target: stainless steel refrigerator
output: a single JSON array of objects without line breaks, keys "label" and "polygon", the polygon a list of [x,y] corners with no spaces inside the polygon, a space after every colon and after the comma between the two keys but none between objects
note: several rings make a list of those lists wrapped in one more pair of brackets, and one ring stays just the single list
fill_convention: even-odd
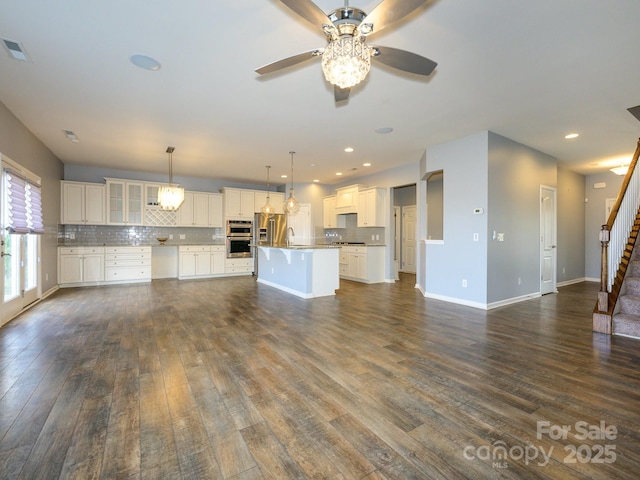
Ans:
[{"label": "stainless steel refrigerator", "polygon": [[[270,218],[261,213],[256,213],[254,218],[253,231],[253,244],[269,246],[276,245],[282,245],[286,243],[286,235],[287,227],[286,216],[283,214],[275,214]],[[254,275],[258,275],[258,254],[257,249],[254,245]]]}]

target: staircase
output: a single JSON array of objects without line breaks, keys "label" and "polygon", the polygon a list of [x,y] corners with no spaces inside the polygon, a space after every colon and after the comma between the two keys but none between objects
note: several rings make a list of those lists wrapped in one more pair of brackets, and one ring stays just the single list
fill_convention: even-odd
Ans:
[{"label": "staircase", "polygon": [[614,334],[621,335],[631,336],[640,338],[640,246],[634,248],[625,277],[621,294],[618,299],[619,312],[614,314],[612,319],[613,323],[612,328]]},{"label": "staircase", "polygon": [[640,168],[636,168],[640,158],[640,138],[635,153],[623,182],[616,202],[612,208],[606,224],[602,225],[599,235],[601,246],[601,284],[597,302],[593,311],[593,332],[624,335],[640,338],[640,241],[636,249],[636,241],[640,233]]}]

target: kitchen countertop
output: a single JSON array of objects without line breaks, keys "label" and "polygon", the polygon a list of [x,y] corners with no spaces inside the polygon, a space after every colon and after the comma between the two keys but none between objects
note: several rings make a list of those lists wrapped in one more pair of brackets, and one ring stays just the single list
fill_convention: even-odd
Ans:
[{"label": "kitchen countertop", "polygon": [[129,243],[86,243],[78,244],[80,243],[68,244],[58,244],[58,247],[74,247],[78,248],[85,247],[158,247],[164,246],[168,247],[191,246],[207,245],[216,246],[224,246],[225,242],[213,242],[209,243],[201,242],[195,243],[167,243],[163,244],[157,243],[139,243],[135,244]]}]

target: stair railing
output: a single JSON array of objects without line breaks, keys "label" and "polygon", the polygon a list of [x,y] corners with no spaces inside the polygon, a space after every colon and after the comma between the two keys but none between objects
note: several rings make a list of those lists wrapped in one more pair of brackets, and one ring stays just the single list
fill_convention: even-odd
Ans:
[{"label": "stair railing", "polygon": [[611,211],[606,224],[602,225],[599,235],[601,246],[601,284],[597,303],[594,309],[593,324],[593,331],[611,334],[611,320],[626,271],[626,266],[622,262],[625,252],[630,241],[635,242],[635,238],[630,236],[632,229],[640,208],[640,169],[636,168],[640,154],[640,138],[636,150],[615,203]]}]

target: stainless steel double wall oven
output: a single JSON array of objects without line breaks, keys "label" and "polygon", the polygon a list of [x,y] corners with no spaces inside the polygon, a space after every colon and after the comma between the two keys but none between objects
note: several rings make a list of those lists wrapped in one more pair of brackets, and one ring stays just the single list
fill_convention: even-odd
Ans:
[{"label": "stainless steel double wall oven", "polygon": [[250,220],[227,220],[226,242],[227,250],[227,258],[248,258],[252,257],[252,249],[250,246],[253,240],[253,222]]}]

